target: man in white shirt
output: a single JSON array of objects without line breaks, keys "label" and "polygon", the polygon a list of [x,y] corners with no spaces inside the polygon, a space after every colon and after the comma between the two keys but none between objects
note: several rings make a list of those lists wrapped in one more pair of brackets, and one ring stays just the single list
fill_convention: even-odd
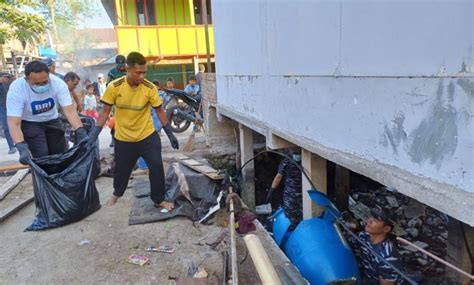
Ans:
[{"label": "man in white shirt", "polygon": [[102,73],[99,73],[98,76],[98,89],[100,98],[102,98],[106,88],[106,84],[104,76]]},{"label": "man in white shirt", "polygon": [[81,121],[74,106],[67,86],[62,79],[50,74],[47,65],[38,61],[32,61],[25,66],[25,77],[18,78],[11,85],[7,95],[7,110],[8,124],[11,135],[16,147],[19,151],[20,155],[20,162],[27,165],[32,157],[40,157],[64,152],[67,146],[64,134],[64,126],[59,118],[57,105],[61,106],[64,114],[76,133],[76,141],[81,141],[87,137],[87,133],[83,126]]}]

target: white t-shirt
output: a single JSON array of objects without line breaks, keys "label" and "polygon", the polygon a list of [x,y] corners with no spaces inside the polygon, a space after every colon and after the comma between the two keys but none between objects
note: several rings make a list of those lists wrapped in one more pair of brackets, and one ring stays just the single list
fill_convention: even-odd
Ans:
[{"label": "white t-shirt", "polygon": [[49,91],[42,94],[38,94],[33,92],[25,77],[17,78],[11,85],[7,95],[7,116],[17,117],[21,117],[22,120],[36,122],[44,122],[58,118],[58,106],[67,106],[72,105],[71,95],[65,82],[56,76],[50,74],[49,79]]},{"label": "white t-shirt", "polygon": [[97,103],[95,95],[85,95],[84,100],[84,109],[89,111],[90,110],[96,109],[97,105]]}]

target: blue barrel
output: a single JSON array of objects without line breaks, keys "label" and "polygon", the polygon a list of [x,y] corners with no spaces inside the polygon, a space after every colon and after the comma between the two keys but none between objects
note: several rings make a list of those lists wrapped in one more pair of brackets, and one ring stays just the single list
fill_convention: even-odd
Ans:
[{"label": "blue barrel", "polygon": [[356,260],[350,248],[341,233],[335,222],[336,218],[340,218],[340,213],[327,198],[325,195],[315,191],[307,191],[314,202],[325,207],[325,211],[320,217],[304,220],[300,222],[294,231],[288,231],[290,222],[281,208],[274,213],[273,234],[276,242],[282,249],[291,261],[299,270],[303,277],[307,279],[311,284],[327,284],[331,282],[347,280],[354,280],[354,284],[360,284],[360,277]]}]

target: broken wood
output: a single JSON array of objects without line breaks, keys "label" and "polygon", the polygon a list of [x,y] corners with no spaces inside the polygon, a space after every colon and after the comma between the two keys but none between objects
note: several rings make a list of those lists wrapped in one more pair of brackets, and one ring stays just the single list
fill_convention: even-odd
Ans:
[{"label": "broken wood", "polygon": [[18,163],[16,164],[8,165],[4,166],[0,166],[0,172],[3,171],[11,171],[29,168],[31,167],[29,165],[25,165]]},{"label": "broken wood", "polygon": [[0,222],[2,222],[9,217],[27,205],[34,200],[34,195],[32,192],[30,195],[23,199],[19,199],[13,204],[9,207],[5,209],[0,212]]},{"label": "broken wood", "polygon": [[17,185],[21,182],[28,173],[30,169],[24,169],[20,170],[3,185],[0,188],[0,201],[4,199]]},{"label": "broken wood", "polygon": [[196,171],[205,175],[211,179],[216,180],[221,180],[224,178],[222,175],[218,174],[217,170],[200,162],[183,155],[179,155],[181,156],[178,156],[179,161],[186,166]]}]

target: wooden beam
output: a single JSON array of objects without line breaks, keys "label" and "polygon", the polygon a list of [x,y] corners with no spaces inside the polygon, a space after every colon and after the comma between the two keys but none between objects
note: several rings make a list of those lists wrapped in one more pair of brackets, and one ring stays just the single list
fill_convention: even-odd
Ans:
[{"label": "wooden beam", "polygon": [[13,171],[23,169],[29,168],[30,167],[29,165],[25,165],[18,163],[16,164],[8,165],[4,166],[0,166],[0,171]]},{"label": "wooden beam", "polygon": [[24,169],[20,170],[3,185],[0,188],[0,201],[4,199],[16,186],[20,183],[29,172],[29,169]]},{"label": "wooden beam", "polygon": [[[242,170],[242,176],[243,182],[242,191],[241,195],[244,202],[246,203],[250,210],[254,211],[256,206],[255,197],[255,188],[254,169],[255,167],[253,159]],[[239,123],[240,144],[241,160],[241,165],[242,165],[254,157],[253,146],[253,131],[249,128]]]},{"label": "wooden beam", "polygon": [[32,193],[23,199],[19,199],[13,204],[9,207],[5,209],[0,212],[0,222],[2,222],[15,213],[30,203],[34,200],[34,194]]},{"label": "wooden beam", "polygon": [[[327,194],[327,164],[325,159],[302,148],[302,165],[311,180],[315,185],[317,191]],[[312,189],[311,185],[304,175],[303,178],[303,183],[302,187],[303,193],[303,219],[307,219],[312,218],[321,214],[322,209],[313,203],[307,191],[308,190]]]},{"label": "wooden beam", "polygon": [[[229,225],[231,248],[231,257],[232,285],[237,285],[239,284],[238,279],[238,269],[237,250],[235,228],[235,218],[234,203],[233,199],[230,199],[229,206],[230,215],[229,216]],[[232,187],[229,187],[229,195],[233,193]]]},{"label": "wooden beam", "polygon": [[[472,252],[474,248],[474,228],[467,225],[455,219],[450,217],[448,222],[447,261],[452,264],[465,271],[470,272],[473,266],[471,262],[466,244]],[[455,271],[448,269],[446,272],[446,277],[454,284],[458,284],[467,285],[472,284],[468,277],[461,275]]]}]

